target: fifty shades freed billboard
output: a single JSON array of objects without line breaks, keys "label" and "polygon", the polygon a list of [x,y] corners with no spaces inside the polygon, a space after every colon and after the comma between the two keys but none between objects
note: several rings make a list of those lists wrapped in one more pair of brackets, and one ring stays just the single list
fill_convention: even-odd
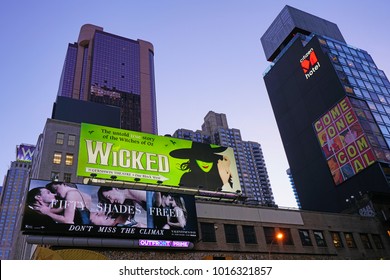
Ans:
[{"label": "fifty shades freed billboard", "polygon": [[364,133],[356,115],[353,110],[349,97],[345,97],[313,124],[317,137],[333,177],[334,183],[337,185],[373,164],[376,160],[368,140]]},{"label": "fifty shades freed billboard", "polygon": [[233,149],[214,145],[206,144],[180,139],[108,127],[82,123],[81,128],[77,175],[84,177],[91,177],[91,173],[98,178],[109,179],[115,178],[117,180],[134,182],[139,179],[140,183],[159,184],[183,188],[192,188],[196,189],[201,186],[202,190],[234,192],[241,189]]},{"label": "fifty shades freed billboard", "polygon": [[197,221],[195,201],[194,196],[161,192],[102,186],[78,184],[63,182],[55,182],[43,180],[31,180],[27,196],[21,230],[27,234],[35,234],[69,236],[120,238],[137,239],[148,239],[189,240],[197,238]]}]

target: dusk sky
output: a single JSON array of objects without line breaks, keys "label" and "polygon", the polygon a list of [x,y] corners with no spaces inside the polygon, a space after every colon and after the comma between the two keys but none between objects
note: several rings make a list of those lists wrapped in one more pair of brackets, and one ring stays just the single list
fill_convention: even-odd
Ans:
[{"label": "dusk sky", "polygon": [[229,127],[240,129],[243,140],[259,142],[262,147],[276,203],[280,206],[292,207],[296,205],[286,171],[288,165],[262,75],[270,63],[266,61],[260,39],[269,26],[286,4],[328,20],[337,24],[348,44],[366,50],[371,54],[379,69],[390,75],[390,60],[388,56],[390,41],[390,2],[386,0],[358,1],[354,0],[302,1],[222,0],[123,0],[105,1],[101,0],[65,1],[41,0],[4,0],[2,4],[2,14],[0,21],[2,40],[0,47],[1,64],[0,73],[3,99],[0,112],[2,134],[1,138],[2,154],[0,164],[0,177],[4,176],[16,156],[15,147],[22,143],[35,144],[44,127],[47,118],[51,117],[52,107],[56,97],[61,73],[68,44],[77,41],[81,25],[88,23],[103,27],[104,31],[128,38],[145,40],[154,44],[158,124],[159,135],[172,134],[177,128],[200,129],[206,114],[210,111],[226,114]]}]

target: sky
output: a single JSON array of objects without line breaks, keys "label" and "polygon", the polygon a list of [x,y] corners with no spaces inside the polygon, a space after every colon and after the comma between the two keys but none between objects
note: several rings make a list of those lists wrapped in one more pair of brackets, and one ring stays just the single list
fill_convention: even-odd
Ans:
[{"label": "sky", "polygon": [[173,134],[179,127],[194,130],[200,129],[206,115],[210,111],[226,114],[229,127],[240,129],[243,140],[259,142],[262,148],[276,203],[283,207],[297,207],[286,171],[288,164],[262,75],[270,63],[266,61],[260,39],[269,26],[286,4],[328,20],[337,24],[348,44],[369,51],[378,67],[390,76],[390,60],[386,53],[390,44],[389,17],[390,4],[388,0],[359,1],[355,0],[300,1],[260,0],[122,0],[70,0],[64,1],[42,0],[3,0],[2,4],[0,56],[0,79],[3,99],[0,103],[1,139],[0,175],[2,179],[16,157],[15,146],[23,143],[36,144],[37,139],[51,113],[57,93],[59,81],[68,44],[77,41],[81,26],[88,23],[103,27],[104,31],[128,38],[149,41],[154,45],[158,125],[158,135]]}]

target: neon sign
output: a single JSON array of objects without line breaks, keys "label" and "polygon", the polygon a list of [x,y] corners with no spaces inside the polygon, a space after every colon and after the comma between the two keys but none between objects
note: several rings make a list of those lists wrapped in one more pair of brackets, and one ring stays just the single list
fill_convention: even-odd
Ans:
[{"label": "neon sign", "polygon": [[162,240],[139,240],[139,246],[146,247],[173,247],[177,248],[179,247],[184,248],[188,248],[190,244],[190,242],[186,241],[180,241]]},{"label": "neon sign", "polygon": [[17,147],[17,161],[21,161],[30,162],[32,161],[33,155],[35,148],[36,147],[32,145],[22,144],[18,146]]}]

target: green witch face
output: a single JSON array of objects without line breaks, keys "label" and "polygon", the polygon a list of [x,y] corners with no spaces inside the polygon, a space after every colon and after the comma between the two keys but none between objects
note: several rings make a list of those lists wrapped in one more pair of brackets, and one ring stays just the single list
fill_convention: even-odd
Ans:
[{"label": "green witch face", "polygon": [[213,166],[213,162],[209,162],[198,160],[196,160],[196,162],[199,167],[203,172],[207,173],[211,170]]}]

